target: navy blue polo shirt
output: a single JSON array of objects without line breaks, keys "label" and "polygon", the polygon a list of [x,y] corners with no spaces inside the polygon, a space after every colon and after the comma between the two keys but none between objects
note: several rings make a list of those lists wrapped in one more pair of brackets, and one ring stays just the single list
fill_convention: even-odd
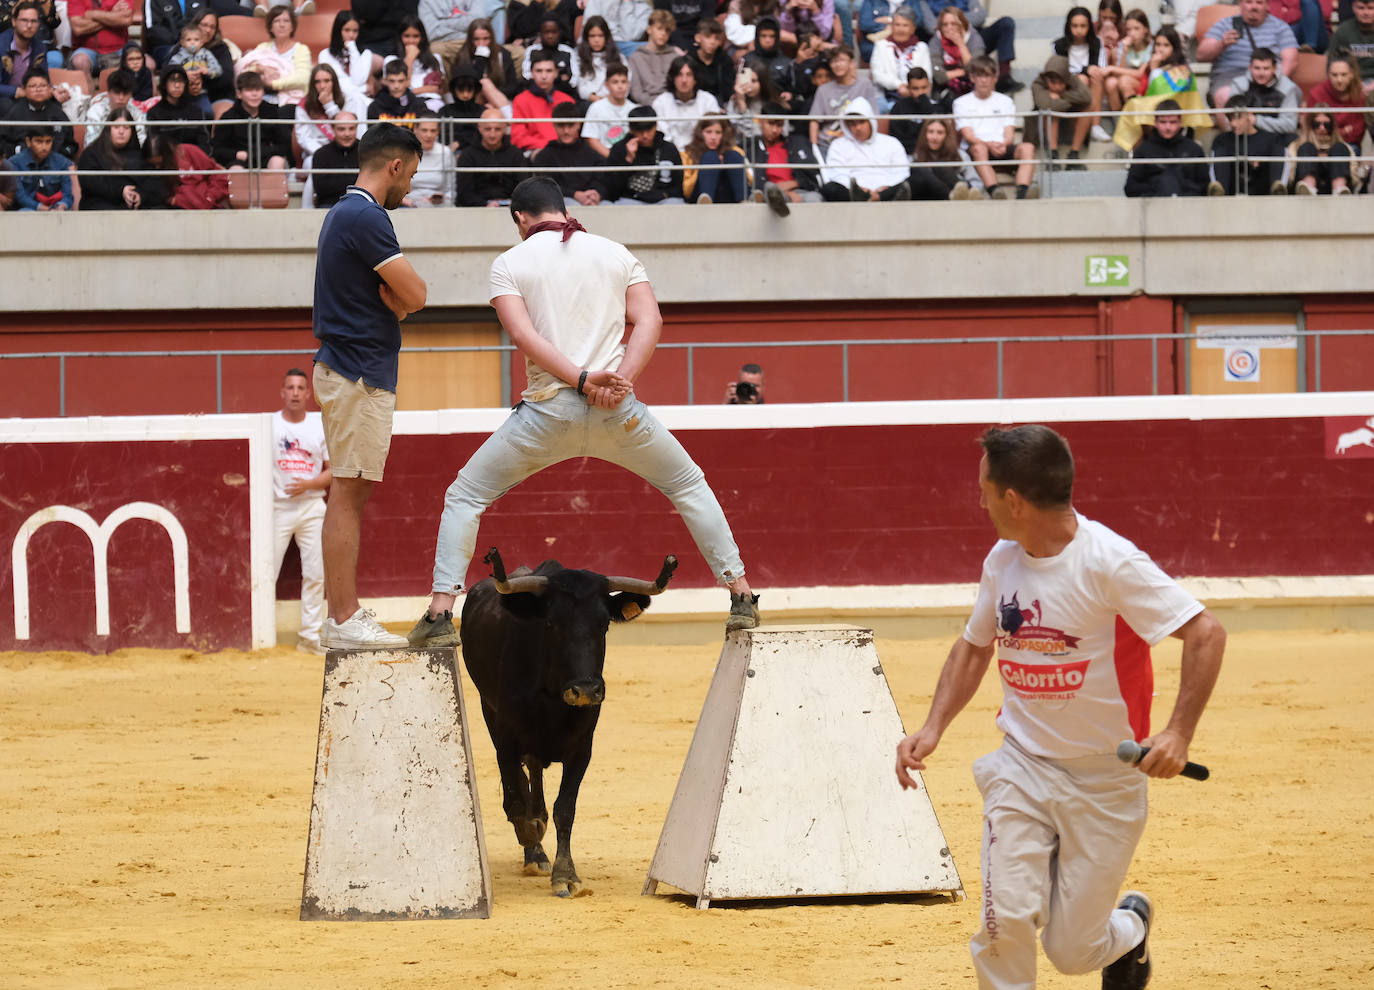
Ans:
[{"label": "navy blue polo shirt", "polygon": [[398,319],[380,298],[379,288],[383,281],[377,270],[391,260],[403,256],[388,213],[370,193],[352,185],[327,214],[318,239],[313,316],[314,335],[322,342],[315,358],[350,380],[362,380],[369,385],[396,392],[401,331]]}]

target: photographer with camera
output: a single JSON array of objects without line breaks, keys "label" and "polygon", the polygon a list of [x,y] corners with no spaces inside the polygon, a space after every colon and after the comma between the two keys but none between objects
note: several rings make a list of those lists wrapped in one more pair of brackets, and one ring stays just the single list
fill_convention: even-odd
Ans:
[{"label": "photographer with camera", "polygon": [[758,364],[746,363],[741,368],[738,381],[727,384],[724,404],[762,404],[766,401],[764,397],[764,376],[762,368]]}]

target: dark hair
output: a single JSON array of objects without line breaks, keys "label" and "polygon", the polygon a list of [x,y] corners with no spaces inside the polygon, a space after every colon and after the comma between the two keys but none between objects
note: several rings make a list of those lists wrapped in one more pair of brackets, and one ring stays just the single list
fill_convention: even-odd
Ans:
[{"label": "dark hair", "polygon": [[711,36],[723,37],[725,33],[722,23],[716,17],[706,17],[699,20],[696,27],[696,33]]},{"label": "dark hair", "polygon": [[125,68],[118,68],[107,77],[106,86],[107,92],[113,92],[128,95],[132,95],[136,82],[134,74]]},{"label": "dark hair", "polygon": [[115,111],[107,118],[97,138],[90,146],[92,153],[107,170],[114,171],[125,169],[125,164],[113,142],[111,125],[121,121],[131,125],[130,145],[136,150],[142,151],[132,113],[127,107]]},{"label": "dark hair", "polygon": [[919,66],[914,66],[907,72],[907,81],[918,80],[929,80],[929,74],[925,69]]},{"label": "dark hair", "polygon": [[248,89],[261,89],[265,91],[266,87],[265,83],[261,75],[257,72],[253,70],[246,70],[238,74],[235,80],[235,87],[237,92],[242,92]]},{"label": "dark hair", "polygon": [[359,170],[364,171],[376,168],[391,160],[411,156],[421,158],[423,149],[417,136],[410,130],[389,122],[383,122],[368,127],[359,144]]},{"label": "dark hair", "polygon": [[485,30],[492,37],[491,56],[487,57],[487,74],[498,89],[504,89],[506,84],[504,60],[501,56],[504,50],[490,20],[486,18],[477,18],[469,23],[465,40],[456,60],[456,64],[472,65],[478,73],[480,82],[481,71],[476,68],[476,45],[474,39],[475,32],[480,29]]},{"label": "dark hair", "polygon": [[702,116],[695,124],[691,138],[684,151],[684,161],[700,162],[706,150],[704,131],[708,126],[717,125],[722,128],[720,148],[722,154],[736,143],[736,132],[728,116],[722,111],[711,111]]},{"label": "dark hair", "polygon": [[595,75],[595,55],[590,46],[588,35],[591,28],[599,28],[605,33],[606,43],[602,53],[608,77],[613,66],[623,65],[621,55],[605,18],[599,15],[594,15],[584,20],[582,38],[576,49],[581,76],[589,79]]},{"label": "dark hair", "polygon": [[1009,428],[990,428],[978,439],[988,459],[987,478],[1002,492],[1012,488],[1030,504],[1040,509],[1055,509],[1071,505],[1074,468],[1072,456],[1067,439],[1047,427],[1033,424]]},{"label": "dark hair", "polygon": [[1225,102],[1224,109],[1232,112],[1241,111],[1250,112],[1256,105],[1256,97],[1248,91],[1234,94]]},{"label": "dark hair", "polygon": [[628,67],[623,62],[618,62],[614,64],[607,64],[606,71],[606,78],[623,75],[628,77],[629,73]]},{"label": "dark hair", "polygon": [[26,85],[31,80],[35,78],[41,78],[45,80],[49,80],[48,69],[46,63],[40,60],[29,65],[22,77],[22,83]]},{"label": "dark hair", "polygon": [[400,56],[389,56],[384,60],[383,71],[383,76],[402,75],[409,79],[412,72]]},{"label": "dark hair", "polygon": [[289,17],[292,27],[291,37],[294,37],[299,22],[298,16],[292,6],[284,4],[279,4],[270,8],[263,22],[270,40],[271,36],[271,26],[278,17],[284,14]]},{"label": "dark hair", "polygon": [[[180,107],[191,99],[190,92],[189,75],[183,67],[178,65],[166,68],[162,73],[159,82],[159,91],[162,98],[161,102]],[[173,104],[168,94],[168,85],[172,80],[179,78],[183,84],[182,102]]]},{"label": "dark hair", "polygon": [[558,183],[547,176],[535,176],[522,180],[512,192],[509,207],[513,218],[517,212],[537,215],[551,213],[566,214],[563,192]]},{"label": "dark hair", "polygon": [[12,19],[16,17],[21,12],[25,10],[33,10],[39,19],[41,28],[44,15],[41,5],[37,0],[24,0],[12,9],[11,14]]},{"label": "dark hair", "polygon": [[327,72],[332,82],[331,99],[341,110],[344,105],[346,98],[336,73],[332,66],[326,63],[318,63],[311,69],[304,104],[308,116],[314,119],[327,119],[327,115],[324,107],[319,98],[315,85],[315,76],[322,72]]},{"label": "dark hair", "polygon": [[292,367],[283,375],[283,382],[286,378],[295,377],[302,377],[309,381],[310,379],[303,370],[297,367]]},{"label": "dark hair", "polygon": [[746,363],[740,369],[741,373],[756,374],[762,374],[763,370],[760,365],[753,363]]},{"label": "dark hair", "polygon": [[[954,122],[950,117],[935,117],[926,121],[919,134],[915,151],[915,160],[919,162],[932,161],[957,161],[961,159],[958,153],[960,138]],[[930,146],[928,126],[938,122],[944,127],[945,138],[937,149]]]},{"label": "dark hair", "polygon": [[551,117],[555,120],[570,120],[580,121],[583,116],[583,112],[576,102],[564,102],[554,106],[552,110]]},{"label": "dark hair", "polygon": [[1257,47],[1252,50],[1250,57],[1250,61],[1264,61],[1273,64],[1277,64],[1277,58],[1273,50],[1267,47]]},{"label": "dark hair", "polygon": [[693,81],[692,97],[694,100],[700,87],[696,71],[689,56],[679,55],[673,59],[669,66],[667,77],[668,90],[676,99],[677,95],[676,79],[684,67],[692,71]]},{"label": "dark hair", "polygon": [[56,129],[51,126],[46,126],[42,124],[32,124],[25,133],[26,139],[48,137],[56,142]]},{"label": "dark hair", "polygon": [[780,118],[786,116],[786,111],[779,103],[770,100],[762,104],[759,113],[760,117],[771,118]]},{"label": "dark hair", "polygon": [[1063,32],[1063,36],[1066,41],[1071,41],[1073,37],[1070,30],[1071,23],[1075,17],[1081,16],[1087,19],[1088,28],[1084,43],[1090,43],[1096,36],[1092,14],[1085,6],[1075,6],[1068,11]]},{"label": "dark hair", "polygon": [[1124,19],[1123,8],[1119,0],[1100,0],[1098,7],[1099,21],[1103,12],[1109,12],[1115,15],[1115,20],[1119,23]]},{"label": "dark hair", "polygon": [[1169,42],[1172,47],[1172,53],[1167,61],[1161,62],[1161,67],[1167,67],[1177,65],[1187,64],[1187,59],[1183,44],[1175,28],[1171,26],[1163,26],[1154,35],[1155,39],[1162,37]]},{"label": "dark hair", "polygon": [[398,52],[403,52],[404,48],[400,39],[404,32],[411,29],[416,29],[420,33],[419,52],[416,59],[423,67],[433,71],[443,72],[443,65],[431,51],[427,32],[425,26],[418,16],[412,15],[405,15],[399,22],[396,31],[395,47]]},{"label": "dark hair", "polygon": [[655,129],[657,125],[657,116],[652,107],[640,105],[630,110],[627,118],[630,131],[642,133]]},{"label": "dark hair", "polygon": [[338,11],[331,27],[330,39],[328,50],[336,59],[342,59],[345,51],[345,44],[342,34],[343,27],[351,21],[361,24],[350,8]]},{"label": "dark hair", "polygon": [[531,49],[529,58],[531,69],[536,65],[547,62],[557,64],[557,59],[554,53],[545,48],[540,47]]},{"label": "dark hair", "polygon": [[1161,114],[1181,114],[1182,110],[1181,106],[1177,100],[1171,99],[1164,99],[1157,104],[1155,108],[1156,118]]}]

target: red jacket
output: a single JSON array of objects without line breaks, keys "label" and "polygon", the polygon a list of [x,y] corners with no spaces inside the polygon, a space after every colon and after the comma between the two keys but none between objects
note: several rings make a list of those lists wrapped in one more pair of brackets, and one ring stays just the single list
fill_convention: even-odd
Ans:
[{"label": "red jacket", "polygon": [[[511,104],[512,118],[526,118],[551,117],[553,107],[561,103],[574,103],[570,95],[555,89],[550,98],[534,91],[531,84],[527,89],[516,96]],[[511,130],[511,141],[514,146],[526,150],[540,150],[557,138],[551,122],[529,124],[513,123]]]},{"label": "red jacket", "polygon": [[1350,113],[1335,112],[1334,116],[1340,139],[1358,148],[1364,135],[1366,127],[1364,113],[1367,107],[1363,101],[1352,101],[1341,99],[1336,93],[1328,80],[1324,80],[1311,90],[1304,104],[1307,108],[1325,104],[1334,110],[1345,107],[1356,108],[1358,112]]},{"label": "red jacket", "polygon": [[229,185],[227,173],[197,146],[183,143],[177,146],[177,170],[219,170],[217,175],[184,175],[180,177],[176,191],[172,197],[169,205],[174,208],[189,210],[213,209],[222,205],[229,195]]}]

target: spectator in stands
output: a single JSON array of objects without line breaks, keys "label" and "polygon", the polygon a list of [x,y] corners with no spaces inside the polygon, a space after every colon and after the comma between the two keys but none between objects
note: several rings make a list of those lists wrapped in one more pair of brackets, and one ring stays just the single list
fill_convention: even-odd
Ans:
[{"label": "spectator in stands", "polygon": [[972,91],[972,81],[968,70],[973,59],[984,55],[986,50],[981,36],[972,28],[966,15],[958,7],[948,6],[940,11],[937,23],[937,31],[932,40],[933,88],[936,101],[948,110],[955,99]]},{"label": "spectator in stands", "polygon": [[18,186],[16,172],[8,157],[0,156],[0,212],[10,211],[18,209]]},{"label": "spectator in stands", "polygon": [[742,366],[737,380],[728,384],[725,393],[724,404],[764,404],[766,400],[764,394],[764,373],[760,365],[753,363],[747,363]]},{"label": "spectator in stands", "polygon": [[481,172],[459,172],[457,179],[457,199],[459,207],[492,207],[509,205],[510,197],[516,185],[529,175],[525,155],[511,144],[507,135],[508,124],[502,111],[491,107],[483,113],[478,125],[480,143],[466,148],[458,155],[457,164],[459,169],[483,168],[493,170]]},{"label": "spectator in stands", "polygon": [[889,123],[889,133],[899,140],[908,155],[915,152],[925,118],[940,111],[930,96],[931,82],[926,70],[914,66],[908,71],[906,81],[898,91],[898,96],[890,111],[894,118]]},{"label": "spectator in stands", "polygon": [[441,70],[446,76],[451,73],[459,53],[462,49],[470,26],[485,8],[481,3],[458,4],[450,0],[418,0],[418,14],[431,52],[441,62]]},{"label": "spectator in stands", "polygon": [[778,18],[780,30],[780,44],[789,48],[795,47],[798,34],[803,31],[813,31],[822,39],[831,39],[835,32],[836,10],[834,0],[787,0],[780,8]]},{"label": "spectator in stands", "polygon": [[1291,76],[1297,64],[1297,41],[1288,25],[1270,13],[1268,0],[1239,0],[1239,16],[1218,20],[1198,43],[1197,56],[1199,61],[1212,63],[1208,97],[1213,106],[1223,106],[1231,93],[1233,83],[1247,72],[1251,55],[1256,48],[1266,48],[1279,53],[1279,67],[1284,76]]},{"label": "spectator in stands", "polygon": [[1249,94],[1250,103],[1257,113],[1257,125],[1259,129],[1280,135],[1286,145],[1297,138],[1297,110],[1301,96],[1299,88],[1289,79],[1277,73],[1276,60],[1273,52],[1264,48],[1256,48],[1252,55],[1248,74],[1235,80],[1232,87],[1233,94]]},{"label": "spectator in stands", "polygon": [[1139,93],[1141,81],[1147,75],[1152,48],[1151,29],[1148,15],[1140,9],[1133,9],[1125,15],[1123,22],[1124,36],[1117,46],[1115,58],[1110,60],[1105,74],[1105,90],[1110,108],[1114,110],[1120,110],[1125,100]]},{"label": "spectator in stands", "polygon": [[582,13],[577,0],[510,0],[506,8],[509,41],[513,43],[520,43],[526,49],[533,47],[539,42],[543,23],[550,16],[554,17],[560,26],[557,42],[570,45],[576,40],[575,21]]},{"label": "spectator in stands", "polygon": [[[467,38],[457,58],[454,71],[461,67],[466,67],[475,73],[481,86],[481,93],[486,94],[493,89],[501,94],[509,101],[525,88],[525,79],[517,70],[507,49],[496,42],[491,21],[480,17],[470,24]],[[487,95],[486,102],[489,107],[497,104]]]},{"label": "spectator in stands", "polygon": [[673,13],[663,9],[656,9],[650,16],[647,29],[648,42],[630,55],[627,63],[630,70],[630,97],[637,105],[650,105],[656,97],[667,90],[669,69],[674,60],[685,53],[682,49],[669,44],[669,38],[677,26]]},{"label": "spectator in stands", "polygon": [[1185,56],[1180,38],[1172,28],[1164,27],[1155,36],[1148,75],[1141,85],[1145,86],[1143,95],[1131,98],[1124,105],[1125,114],[1118,118],[1113,140],[1123,150],[1132,151],[1144,128],[1152,124],[1154,108],[1164,99],[1172,99],[1185,110],[1184,126],[1199,129],[1211,127],[1211,118],[1204,112],[1205,102],[1198,91],[1195,78]]},{"label": "spectator in stands", "polygon": [[621,63],[608,66],[606,77],[606,98],[592,103],[586,112],[587,122],[583,129],[583,137],[591,148],[604,158],[608,155],[611,147],[628,134],[628,120],[630,112],[636,108],[636,104],[628,100],[629,84],[629,68]]},{"label": "spectator in stands", "polygon": [[692,139],[697,120],[707,113],[720,111],[720,106],[713,95],[700,89],[689,57],[681,54],[672,61],[669,71],[669,90],[661,94],[654,100],[652,105],[663,133],[682,152]]},{"label": "spectator in stands", "polygon": [[1032,101],[1034,109],[1044,112],[1042,119],[1051,161],[1058,159],[1061,142],[1061,125],[1067,122],[1073,126],[1067,166],[1067,170],[1082,170],[1086,167],[1079,161],[1082,147],[1089,133],[1091,118],[1085,114],[1067,121],[1053,113],[1084,113],[1091,105],[1092,94],[1082,75],[1071,71],[1067,56],[1055,54],[1050,57],[1044,69],[1032,84]]},{"label": "spectator in stands", "polygon": [[1358,64],[1360,74],[1366,92],[1374,91],[1374,0],[1353,0],[1351,7],[1352,17],[1342,21],[1332,34],[1328,49],[1328,61],[1337,57],[1349,57]]},{"label": "spectator in stands", "polygon": [[1325,52],[1329,36],[1322,4],[1317,0],[1271,0],[1271,13],[1290,26],[1301,50],[1312,52]]},{"label": "spectator in stands", "polygon": [[[333,123],[341,114],[347,112],[358,137],[365,131],[365,127],[360,127],[355,123],[365,112],[358,95],[345,90],[340,80],[329,65],[322,63],[312,70],[311,85],[306,97],[294,110],[294,137],[302,156],[301,166],[308,171],[312,168],[312,156],[334,139]],[[309,204],[313,198],[313,190],[306,190],[303,194],[303,202]]]},{"label": "spectator in stands", "polygon": [[132,103],[134,78],[127,70],[117,69],[108,76],[105,90],[93,97],[86,110],[86,123],[85,140],[88,145],[99,137],[102,123],[118,111],[127,109],[136,126],[140,144],[146,144],[148,140],[147,130],[143,125],[145,113]]},{"label": "spectator in stands", "polygon": [[[1104,48],[1095,33],[1090,13],[1086,7],[1078,6],[1071,9],[1066,18],[1064,35],[1053,44],[1054,54],[1067,57],[1070,74],[1077,75],[1089,92],[1089,110],[1094,112],[1101,107],[1105,90],[1107,57]],[[1085,128],[1094,141],[1108,141],[1112,139],[1100,125],[1098,117],[1092,116],[1075,120],[1075,144],[1081,148],[1082,140],[1077,134],[1079,127]],[[1072,151],[1070,158],[1078,158]]]},{"label": "spectator in stands", "polygon": [[1295,142],[1295,192],[1300,195],[1344,195],[1352,193],[1352,149],[1336,136],[1335,116],[1332,112],[1318,112],[1303,116],[1301,143]]},{"label": "spectator in stands", "polygon": [[573,46],[562,42],[562,27],[558,18],[547,14],[541,23],[538,44],[526,49],[522,74],[527,80],[532,78],[534,59],[538,53],[546,53],[554,60],[556,67],[555,88],[577,100],[578,92],[573,80],[572,62],[574,54]]},{"label": "spectator in stands", "polygon": [[7,115],[11,108],[23,95],[19,90],[28,71],[35,66],[47,69],[49,45],[38,37],[42,15],[40,6],[33,0],[27,0],[13,8],[11,28],[0,34],[0,116]]},{"label": "spectator in stands", "polygon": [[157,209],[163,206],[165,181],[159,176],[138,176],[127,174],[150,169],[136,136],[132,116],[126,108],[116,112],[108,121],[99,138],[86,146],[77,160],[82,194],[79,210],[124,210]]},{"label": "spectator in stands", "polygon": [[651,107],[639,106],[629,112],[629,135],[613,145],[607,160],[608,165],[642,165],[642,171],[619,171],[608,173],[607,184],[616,205],[683,203],[681,157],[675,145],[658,132],[656,115]]},{"label": "spectator in stands", "polygon": [[[546,50],[535,51],[531,78],[525,92],[516,96],[511,105],[512,115],[517,121],[521,118],[550,118],[554,108],[560,104],[572,104],[573,98],[556,87],[559,69],[554,55]],[[515,122],[512,127],[511,141],[518,148],[530,153],[540,150],[556,138],[552,123],[545,121],[526,123]]]},{"label": "spectator in stands", "polygon": [[[653,0],[652,7],[670,14],[673,19],[669,37],[665,42],[685,52],[690,46],[700,20],[716,15],[718,0]],[[776,9],[777,0],[764,0]],[[636,72],[632,65],[632,77]]]},{"label": "spectator in stands", "polygon": [[712,16],[701,20],[698,24],[690,57],[693,70],[701,89],[715,97],[720,106],[728,102],[734,90],[735,68],[733,60],[724,52],[725,32],[721,22]]},{"label": "spectator in stands", "polygon": [[[745,201],[750,182],[744,151],[738,144],[734,130],[724,113],[717,111],[709,113],[696,123],[691,139],[682,151],[683,165],[688,166],[683,173],[683,192],[686,202],[707,205],[715,203],[741,203]],[[690,166],[734,165],[738,167],[714,169]]]},{"label": "spectator in stands", "polygon": [[809,113],[812,100],[819,84],[814,78],[815,71],[826,52],[820,39],[814,32],[803,31],[798,34],[797,50],[791,68],[792,98],[787,107],[794,115],[804,115]]},{"label": "spectator in stands", "polygon": [[47,124],[53,132],[55,142],[53,154],[64,159],[71,159],[76,156],[78,148],[70,122],[53,90],[47,74],[48,69],[45,63],[28,66],[23,79],[22,90],[4,119],[14,125],[0,128],[5,148],[18,148],[34,124]]},{"label": "spectator in stands", "polygon": [[[1281,181],[1287,145],[1277,134],[1257,129],[1250,95],[1239,93],[1229,99],[1225,108],[1229,121],[1229,129],[1215,137],[1211,148],[1212,162],[1207,192],[1209,196],[1234,195],[1287,195],[1286,185]],[[1256,160],[1273,157],[1274,161]]]},{"label": "spectator in stands", "polygon": [[162,126],[153,128],[154,132],[166,133],[175,143],[193,143],[208,153],[210,149],[210,135],[205,123],[208,116],[197,101],[189,93],[189,79],[186,71],[179,66],[168,67],[161,75],[160,84],[161,99],[148,110],[147,121],[155,123],[173,123],[181,126]]},{"label": "spectator in stands", "polygon": [[67,17],[72,33],[70,67],[94,78],[105,69],[118,64],[121,51],[129,42],[129,28],[134,20],[134,0],[67,0]]},{"label": "spectator in stands", "polygon": [[244,55],[235,66],[238,74],[250,69],[257,72],[265,84],[265,100],[270,104],[294,106],[303,99],[308,85],[313,58],[307,46],[294,40],[298,19],[294,9],[285,5],[276,5],[269,11],[266,22],[269,39]]},{"label": "spectator in stands", "polygon": [[409,66],[398,56],[388,56],[384,62],[383,77],[383,88],[369,106],[366,117],[371,120],[387,120],[409,128],[418,110],[426,108],[423,100],[413,94],[409,88],[411,76]]},{"label": "spectator in stands", "polygon": [[607,22],[607,32],[611,44],[616,46],[622,57],[626,58],[641,45],[653,7],[649,0],[586,0],[583,11],[584,41],[586,40],[586,25],[593,17],[600,17]]},{"label": "spectator in stands", "polygon": [[422,150],[419,166],[411,181],[410,193],[401,201],[403,207],[424,208],[454,205],[454,175],[455,159],[452,150],[438,140],[440,129],[438,116],[433,111],[421,110],[417,114],[414,130],[420,141]]},{"label": "spectator in stands", "polygon": [[770,83],[778,101],[786,107],[790,106],[794,89],[791,59],[781,50],[781,31],[777,18],[769,16],[759,18],[756,33],[756,42],[753,50],[744,58],[744,63],[752,65],[756,71]]},{"label": "spectator in stands", "polygon": [[359,21],[351,10],[338,11],[332,26],[329,47],[318,54],[318,63],[330,66],[345,89],[355,93],[362,98],[370,98],[378,89],[377,79],[382,69],[382,57],[369,50],[359,48],[357,41],[359,33]]},{"label": "spectator in stands", "polygon": [[[1153,133],[1143,138],[1133,154],[1134,161],[1126,177],[1125,194],[1129,197],[1171,197],[1204,195],[1209,179],[1203,150],[1197,142],[1187,137],[1182,128],[1181,107],[1173,100],[1164,100],[1157,107]],[[1152,164],[1138,159],[1178,159],[1180,164]]]},{"label": "spectator in stands", "polygon": [[582,136],[582,124],[577,118],[582,114],[574,103],[563,103],[553,109],[555,140],[534,155],[532,162],[537,168],[569,168],[582,170],[553,173],[549,176],[557,182],[562,190],[567,205],[596,206],[609,199],[609,194],[604,173],[598,170],[604,164],[602,156],[592,149]]},{"label": "spectator in stands", "polygon": [[748,143],[749,158],[753,165],[756,185],[755,199],[762,197],[773,212],[782,217],[790,214],[790,203],[821,202],[819,170],[804,166],[815,166],[817,162],[812,151],[812,145],[806,134],[799,129],[788,136],[784,110],[778,102],[763,105],[758,122],[758,134]]},{"label": "spectator in stands", "polygon": [[771,18],[776,21],[780,0],[729,0],[722,25],[736,61],[755,49],[758,25],[763,17]]},{"label": "spectator in stands", "polygon": [[219,29],[219,17],[213,10],[203,12],[198,22],[203,40],[202,48],[219,66],[220,74],[204,79],[204,88],[211,102],[212,113],[226,109],[234,100],[234,66],[242,54],[236,46],[223,37]]},{"label": "spectator in stands", "polygon": [[210,4],[201,0],[145,0],[144,12],[143,43],[155,64],[161,67],[178,43],[184,24],[197,22],[201,13],[210,8]]},{"label": "spectator in stands", "polygon": [[870,68],[870,78],[880,90],[880,109],[886,114],[901,95],[898,91],[906,85],[908,72],[914,68],[920,68],[928,74],[933,71],[930,50],[916,35],[917,15],[910,6],[900,6],[891,16],[891,31],[889,37],[875,43]]},{"label": "spectator in stands", "polygon": [[[837,48],[830,53],[829,66],[834,79],[819,86],[813,99],[811,110],[814,115],[838,118],[854,100],[863,99],[871,109],[880,103],[879,95],[871,80],[859,76],[851,53],[843,48]],[[812,144],[818,144],[823,153],[840,134],[839,119],[811,120],[808,125]]]},{"label": "spectator in stands", "polygon": [[406,15],[418,15],[418,0],[352,0],[352,9],[360,24],[357,45],[362,50],[369,50],[384,58],[401,53],[395,48],[400,22]]},{"label": "spectator in stands", "polygon": [[145,54],[137,44],[126,45],[121,54],[120,68],[130,73],[134,80],[134,89],[131,103],[145,111],[158,96],[152,71],[148,66]]},{"label": "spectator in stands", "polygon": [[1028,142],[1015,143],[1016,113],[1011,97],[996,91],[997,66],[988,56],[981,56],[973,61],[969,69],[975,90],[954,101],[953,112],[958,129],[985,189],[990,191],[993,198],[1008,198],[1005,190],[998,186],[994,169],[995,163],[1016,161],[1016,199],[1039,198],[1039,188],[1031,184],[1034,174],[1034,146]]},{"label": "spectator in stands", "polygon": [[571,58],[571,77],[576,96],[583,101],[592,102],[606,98],[605,78],[608,67],[612,65],[623,64],[621,53],[614,43],[609,26],[605,19],[597,15],[584,18],[582,39]]},{"label": "spectator in stands", "polygon": [[189,22],[182,27],[179,46],[169,55],[167,66],[181,68],[187,75],[188,97],[198,105],[205,116],[209,117],[212,112],[212,102],[207,89],[207,80],[217,79],[222,72],[220,62],[203,49],[199,23]]},{"label": "spectator in stands", "polygon": [[441,140],[457,155],[463,148],[479,143],[480,139],[475,121],[480,118],[485,107],[479,99],[478,80],[474,71],[468,64],[456,68],[450,79],[451,102],[445,105],[439,112],[441,131]]},{"label": "spectator in stands", "polygon": [[776,103],[783,105],[785,113],[788,109],[773,90],[768,76],[756,70],[751,56],[747,56],[736,76],[734,91],[726,106],[736,130],[746,142],[753,139],[757,132],[756,121],[766,103]]},{"label": "spectator in stands", "polygon": [[[249,70],[239,74],[236,80],[237,99],[215,124],[212,136],[213,158],[231,171],[250,168],[286,169],[290,154],[290,125],[283,122],[279,108],[265,101],[265,83],[255,71]],[[250,154],[249,124],[241,122],[259,120],[258,134],[251,142],[252,154]]]},{"label": "spectator in stands", "polygon": [[[38,123],[29,127],[24,142],[24,148],[10,160],[18,175],[16,197],[20,211],[63,212],[73,209],[73,199],[70,170],[73,161],[54,150],[54,130]],[[30,174],[45,171],[57,172],[61,174],[43,176]]]},{"label": "spectator in stands", "polygon": [[910,170],[909,184],[914,200],[963,200],[984,198],[984,192],[971,181],[973,175],[967,154],[961,150],[959,136],[953,120],[949,118],[933,118],[922,128],[913,158],[917,166]]},{"label": "spectator in stands", "polygon": [[841,118],[842,135],[830,144],[826,156],[821,195],[827,201],[874,202],[911,199],[911,194],[907,182],[910,172],[909,162],[899,140],[879,132],[873,119],[873,107],[860,96],[847,105]]},{"label": "spectator in stands", "polygon": [[[226,204],[229,196],[228,176],[213,160],[194,144],[177,144],[166,137],[154,135],[148,145],[147,160],[151,168],[178,172],[164,181],[166,205],[170,208],[188,210],[214,209]],[[216,169],[215,174],[187,174],[191,172],[205,173]]]},{"label": "spectator in stands", "polygon": [[[1003,16],[988,24],[986,7],[982,0],[949,0],[948,5],[938,9],[932,0],[917,0],[923,28],[931,36],[940,32],[939,22],[944,12],[952,7],[960,12],[966,25],[975,29],[979,36],[982,49],[995,54],[999,73],[996,85],[997,92],[1013,94],[1025,87],[1012,77],[1012,64],[1015,58],[1015,23],[1012,18]],[[972,51],[975,56],[980,52]]]},{"label": "spectator in stands", "polygon": [[1341,139],[1357,148],[1361,145],[1366,127],[1365,112],[1368,101],[1361,79],[1357,61],[1351,56],[1337,56],[1329,59],[1327,66],[1327,78],[1311,90],[1305,103],[1309,107],[1324,105],[1338,111],[1344,107],[1354,112],[1336,112],[1338,133]]},{"label": "spectator in stands", "polygon": [[409,89],[429,110],[437,112],[443,105],[446,82],[443,63],[430,49],[429,42],[422,22],[418,17],[407,15],[400,23],[397,42],[398,56],[405,64],[409,72]]},{"label": "spectator in stands", "polygon": [[[345,193],[348,187],[356,180],[359,163],[358,138],[358,122],[353,114],[346,110],[341,112],[334,118],[332,140],[317,150],[312,160],[313,170],[311,176],[315,207],[325,209],[334,205]],[[323,170],[348,170],[348,173],[325,174]]]}]

